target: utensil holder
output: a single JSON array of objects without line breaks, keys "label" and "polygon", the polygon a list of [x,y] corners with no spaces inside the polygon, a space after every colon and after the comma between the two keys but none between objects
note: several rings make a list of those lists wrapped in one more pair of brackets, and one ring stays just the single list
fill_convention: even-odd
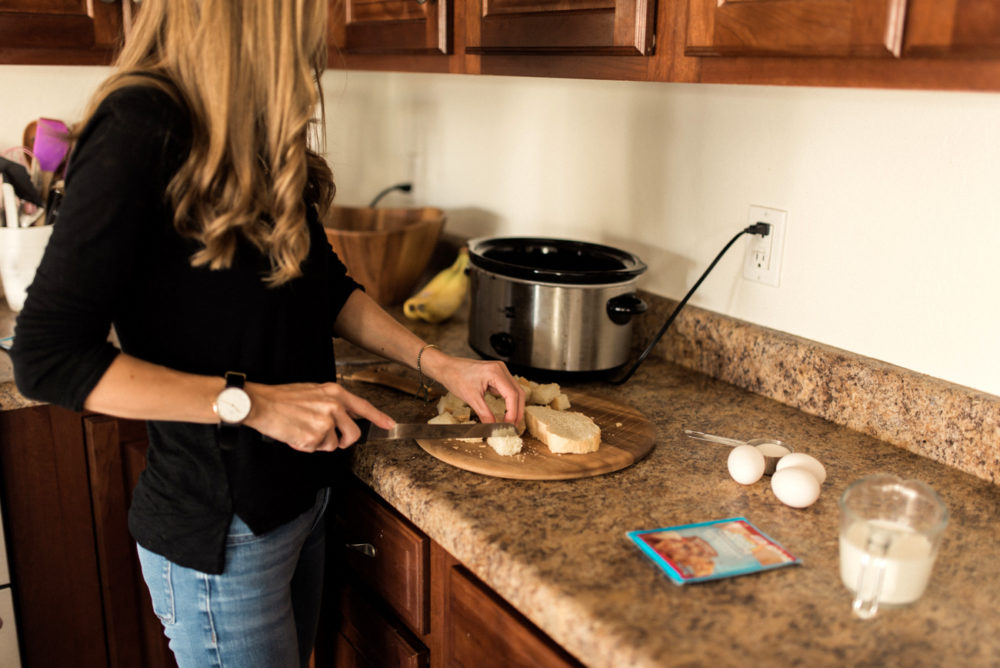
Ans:
[{"label": "utensil holder", "polygon": [[51,225],[24,228],[0,227],[0,276],[7,302],[11,310],[20,311],[23,307],[26,297],[26,292],[33,279],[53,229]]}]

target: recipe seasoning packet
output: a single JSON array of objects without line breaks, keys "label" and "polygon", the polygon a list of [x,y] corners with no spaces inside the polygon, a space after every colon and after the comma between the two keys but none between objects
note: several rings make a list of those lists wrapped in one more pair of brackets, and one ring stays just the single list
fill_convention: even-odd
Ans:
[{"label": "recipe seasoning packet", "polygon": [[759,572],[801,563],[801,561],[743,517],[738,517],[698,523],[648,530],[627,531],[628,538],[678,585],[707,581]]}]

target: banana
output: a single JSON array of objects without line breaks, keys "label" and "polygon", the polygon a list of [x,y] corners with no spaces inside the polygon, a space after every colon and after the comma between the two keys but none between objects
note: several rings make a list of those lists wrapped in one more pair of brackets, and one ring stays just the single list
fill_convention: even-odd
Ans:
[{"label": "banana", "polygon": [[418,319],[433,323],[438,323],[448,319],[458,310],[464,300],[469,284],[467,273],[469,258],[467,248],[462,248],[453,264],[436,275],[421,289],[413,296],[405,301],[403,309],[406,316],[414,320]]}]

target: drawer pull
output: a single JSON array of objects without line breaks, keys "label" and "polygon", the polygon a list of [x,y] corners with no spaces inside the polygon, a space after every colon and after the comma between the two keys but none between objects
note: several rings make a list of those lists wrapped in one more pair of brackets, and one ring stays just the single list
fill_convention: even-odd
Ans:
[{"label": "drawer pull", "polygon": [[344,545],[346,548],[360,552],[369,557],[375,557],[376,553],[375,547],[369,543],[355,543],[353,544],[349,543]]}]

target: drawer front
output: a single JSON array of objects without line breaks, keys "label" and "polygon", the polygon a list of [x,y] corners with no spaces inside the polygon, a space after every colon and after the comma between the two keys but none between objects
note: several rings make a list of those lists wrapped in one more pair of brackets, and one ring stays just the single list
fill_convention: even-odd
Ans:
[{"label": "drawer front", "polygon": [[340,607],[340,626],[335,642],[336,666],[378,668],[384,666],[404,668],[426,668],[429,664],[429,652],[410,632],[381,609],[377,602],[370,600],[354,589],[346,587],[341,596]]},{"label": "drawer front", "polygon": [[579,668],[580,664],[522,615],[461,567],[454,567],[448,570],[447,623],[445,643],[446,665],[450,667],[477,668],[489,665],[502,665],[508,668]]},{"label": "drawer front", "polygon": [[429,539],[406,520],[360,484],[350,485],[337,514],[339,548],[345,563],[357,573],[362,582],[380,595],[415,633],[423,635],[429,632]]}]

